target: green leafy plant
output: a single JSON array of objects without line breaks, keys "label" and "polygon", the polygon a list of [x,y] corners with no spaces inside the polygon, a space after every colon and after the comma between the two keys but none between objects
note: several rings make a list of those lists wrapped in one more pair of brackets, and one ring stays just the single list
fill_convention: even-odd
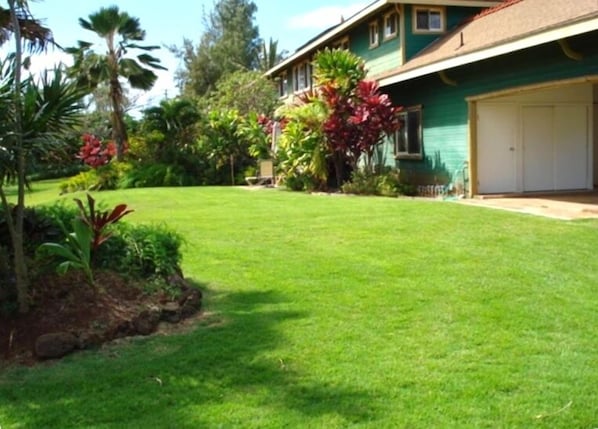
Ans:
[{"label": "green leafy plant", "polygon": [[60,274],[65,274],[70,268],[82,270],[85,274],[90,285],[94,286],[94,280],[91,265],[91,248],[92,230],[82,219],[78,218],[72,221],[73,232],[66,234],[65,244],[49,242],[39,245],[38,251],[52,256],[56,256],[64,260],[57,266],[56,271]]},{"label": "green leafy plant", "polygon": [[88,209],[87,211],[83,203],[80,199],[74,199],[80,211],[81,219],[90,229],[92,233],[92,248],[94,251],[112,235],[112,232],[106,230],[108,226],[116,223],[126,215],[134,211],[127,208],[127,204],[118,204],[113,209],[104,211],[96,210],[95,199],[89,194],[87,194],[87,201]]}]

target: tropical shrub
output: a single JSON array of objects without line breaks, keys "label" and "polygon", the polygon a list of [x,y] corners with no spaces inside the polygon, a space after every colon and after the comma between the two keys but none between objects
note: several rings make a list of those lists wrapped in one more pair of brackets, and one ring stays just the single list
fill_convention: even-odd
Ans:
[{"label": "tropical shrub", "polygon": [[39,255],[47,255],[57,257],[60,261],[56,267],[56,271],[60,274],[65,274],[70,268],[82,270],[85,274],[89,285],[94,286],[94,280],[91,262],[92,254],[92,229],[81,219],[74,219],[72,223],[73,232],[68,232],[64,229],[65,235],[65,240],[63,243],[47,242],[40,245],[38,249]]},{"label": "tropical shrub", "polygon": [[80,191],[99,190],[114,190],[122,187],[121,183],[129,172],[134,168],[132,164],[124,162],[110,162],[108,164],[82,172],[60,183],[59,187],[61,193],[68,193]]},{"label": "tropical shrub", "polygon": [[327,115],[327,110],[323,104],[312,98],[303,103],[284,109],[280,113],[284,116],[286,124],[278,142],[277,161],[287,187],[293,190],[306,190],[324,187],[328,176],[325,141],[322,127]]},{"label": "tropical shrub", "polygon": [[127,204],[119,204],[110,210],[97,210],[95,200],[90,194],[87,194],[87,209],[80,199],[74,199],[80,211],[80,218],[83,223],[88,226],[92,234],[92,250],[96,252],[100,245],[106,241],[113,233],[108,228],[116,223],[125,216],[134,211],[127,208]]},{"label": "tropical shrub", "polygon": [[[376,82],[364,81],[366,74],[363,60],[349,51],[326,49],[317,53],[314,58],[315,71],[314,75],[318,88],[316,93],[305,97],[302,103],[281,112],[290,121],[281,137],[280,146],[283,147],[282,162],[285,175],[310,174],[321,181],[332,176],[338,188],[348,179],[351,171],[356,171],[360,161],[364,160],[367,168],[373,170],[372,162],[375,149],[383,140],[384,136],[393,132],[399,128],[400,124],[398,113],[402,108],[394,107],[388,95],[381,93]],[[311,118],[305,115],[306,111],[311,113]],[[334,171],[329,171],[331,165]]]},{"label": "tropical shrub", "polygon": [[182,259],[180,248],[183,242],[181,236],[163,225],[133,225],[122,223],[117,226],[114,236],[103,245],[99,250],[96,260],[99,266],[119,272],[133,277],[146,279],[156,277],[164,277],[180,272],[180,263]]},{"label": "tropical shrub", "polygon": [[119,181],[119,188],[163,187],[170,186],[190,186],[198,184],[198,179],[180,165],[158,163],[156,164],[143,164],[135,166],[126,172]]},{"label": "tropical shrub", "polygon": [[404,195],[413,196],[417,192],[413,186],[401,182],[399,172],[395,170],[388,170],[381,172],[377,172],[367,168],[355,170],[351,176],[351,180],[345,183],[340,187],[343,193],[363,195],[375,195],[393,197]]}]

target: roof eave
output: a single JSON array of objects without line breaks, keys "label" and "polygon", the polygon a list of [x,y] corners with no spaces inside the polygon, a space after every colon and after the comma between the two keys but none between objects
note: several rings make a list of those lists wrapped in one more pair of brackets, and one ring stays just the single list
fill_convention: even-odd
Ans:
[{"label": "roof eave", "polygon": [[346,30],[356,23],[362,20],[379,9],[390,3],[396,3],[398,0],[378,0],[356,14],[328,32],[297,51],[292,55],[266,72],[266,76],[270,76],[282,70],[295,61],[309,53],[318,47],[333,39],[341,34]]},{"label": "roof eave", "polygon": [[379,84],[382,87],[406,81],[434,73],[473,63],[517,51],[523,50],[543,44],[578,35],[593,31],[598,30],[598,16],[589,20],[568,25],[532,35],[505,43],[447,59],[423,66],[410,70],[379,79]]},{"label": "roof eave", "polygon": [[319,47],[333,40],[354,25],[365,19],[370,15],[385,7],[390,4],[400,4],[404,3],[415,4],[438,5],[463,6],[474,7],[490,7],[500,4],[501,0],[424,0],[379,0],[374,2],[328,32],[301,48],[276,66],[265,72],[266,77],[273,75],[284,69],[297,60],[303,57]]}]

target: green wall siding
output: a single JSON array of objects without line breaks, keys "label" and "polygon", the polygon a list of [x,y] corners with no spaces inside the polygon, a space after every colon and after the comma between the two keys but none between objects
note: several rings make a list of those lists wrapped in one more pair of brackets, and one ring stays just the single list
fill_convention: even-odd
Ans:
[{"label": "green wall siding", "polygon": [[401,50],[400,37],[396,37],[389,40],[384,41],[382,35],[383,14],[378,17],[380,45],[374,48],[369,48],[369,24],[373,19],[363,23],[350,33],[350,50],[365,60],[367,69],[370,77],[400,66],[402,58]]},{"label": "green wall siding", "polygon": [[422,114],[424,157],[423,161],[407,160],[396,161],[394,165],[429,184],[442,183],[443,175],[447,175],[447,181],[453,180],[455,173],[460,173],[468,159],[468,109],[466,97],[478,95],[519,86],[577,77],[592,74],[598,74],[598,31],[587,35],[569,39],[572,48],[584,54],[584,59],[578,63],[565,56],[556,42],[522,52],[508,55],[447,71],[449,77],[457,81],[457,86],[450,86],[443,84],[437,74],[384,88],[391,96],[395,104],[405,106],[423,104]]},{"label": "green wall siding", "polygon": [[[414,34],[413,9],[413,5],[405,5],[405,11],[404,15],[405,23],[405,38],[406,50],[405,54],[406,62],[438,38],[443,36],[446,33],[424,34]],[[446,7],[446,31],[450,31],[463,22],[467,18],[477,14],[482,8],[460,7],[449,7]]]}]

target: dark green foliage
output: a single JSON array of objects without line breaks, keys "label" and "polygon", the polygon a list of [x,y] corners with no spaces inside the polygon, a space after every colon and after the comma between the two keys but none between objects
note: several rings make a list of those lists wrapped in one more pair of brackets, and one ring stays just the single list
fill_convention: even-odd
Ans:
[{"label": "dark green foliage", "polygon": [[149,164],[145,165],[139,165],[133,168],[124,175],[120,183],[120,188],[164,187],[171,186],[190,186],[198,184],[197,178],[190,174],[180,165],[158,164]]},{"label": "dark green foliage", "polygon": [[39,257],[44,258],[50,257],[55,259],[56,272],[60,274],[64,274],[71,269],[82,270],[85,274],[89,285],[94,287],[94,280],[91,262],[92,255],[91,248],[93,234],[91,228],[80,218],[75,218],[72,223],[72,232],[67,231],[63,226],[64,235],[64,239],[62,243],[52,242],[46,242],[41,244],[37,250]]},{"label": "dark green foliage", "polygon": [[195,143],[197,136],[197,125],[200,119],[200,112],[195,102],[184,98],[175,99],[162,101],[159,106],[152,107],[144,111],[140,127],[140,136],[145,142],[144,158],[139,159],[143,163],[152,163],[159,162],[169,164],[182,164],[186,158],[194,156]]},{"label": "dark green foliage", "polygon": [[[31,255],[37,246],[45,241],[52,240],[61,236],[59,225],[45,215],[43,209],[26,207],[23,213],[23,223],[24,245],[25,253]],[[0,245],[6,249],[11,256],[13,253],[12,248],[12,244],[8,230],[7,220],[4,211],[0,207]],[[11,210],[15,211],[14,205]]]},{"label": "dark green foliage", "polygon": [[409,184],[401,183],[398,171],[387,171],[380,173],[373,173],[368,169],[360,169],[353,172],[351,178],[351,182],[345,182],[340,189],[345,193],[363,195],[376,195],[394,197],[401,195],[406,195],[411,196],[415,195],[415,188]]},{"label": "dark green foliage", "polygon": [[201,97],[212,91],[221,77],[229,73],[239,70],[254,70],[258,68],[258,60],[260,44],[259,31],[254,22],[254,16],[258,8],[252,0],[219,0],[214,6],[214,10],[204,16],[206,30],[201,37],[199,43],[195,46],[191,40],[186,39],[182,48],[173,48],[183,60],[185,68],[176,75],[185,95],[193,97]]},{"label": "dark green foliage", "polygon": [[164,277],[180,272],[180,263],[182,258],[180,248],[183,241],[181,236],[164,226],[152,225],[131,225],[124,223],[118,225],[114,236],[101,247],[96,256],[96,263],[101,267],[111,269],[138,278]]},{"label": "dark green foliage", "polygon": [[[98,247],[93,255],[94,267],[109,269],[135,277],[148,278],[154,276],[166,276],[180,271],[181,252],[180,247],[183,242],[182,237],[175,232],[162,225],[134,225],[126,223],[116,223],[111,230],[113,234]],[[80,217],[80,213],[75,204],[67,204],[63,201],[55,204],[26,209],[25,238],[27,254],[31,261],[35,255],[35,251],[42,243],[47,242],[63,243],[68,232],[63,230],[60,225],[72,225],[74,221]],[[0,275],[6,276],[7,269],[11,269],[10,264],[2,259],[2,254],[10,254],[10,241],[4,230],[5,228],[3,213],[0,209]]]},{"label": "dark green foliage", "polygon": [[280,104],[278,92],[272,80],[266,78],[262,72],[256,71],[239,70],[223,76],[217,83],[215,90],[211,93],[207,102],[209,110],[236,110],[241,116],[245,117],[251,114],[262,114],[271,116]]}]

